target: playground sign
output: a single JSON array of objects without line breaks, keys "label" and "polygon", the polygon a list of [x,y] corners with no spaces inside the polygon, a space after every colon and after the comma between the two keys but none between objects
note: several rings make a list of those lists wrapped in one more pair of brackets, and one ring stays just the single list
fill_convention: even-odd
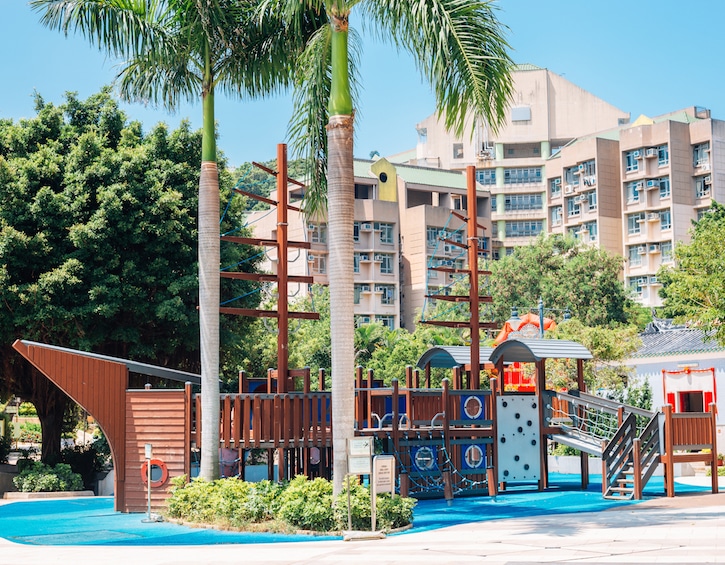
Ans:
[{"label": "playground sign", "polygon": [[373,438],[363,437],[353,438],[348,440],[348,473],[356,475],[370,474],[372,470],[372,454]]}]

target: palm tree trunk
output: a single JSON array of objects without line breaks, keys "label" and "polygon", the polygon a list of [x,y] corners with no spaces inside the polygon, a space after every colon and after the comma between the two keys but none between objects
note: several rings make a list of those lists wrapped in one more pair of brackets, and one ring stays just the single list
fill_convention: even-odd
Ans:
[{"label": "palm tree trunk", "polygon": [[333,489],[335,493],[341,493],[344,479],[347,473],[347,443],[354,435],[354,318],[352,305],[354,300],[353,267],[354,180],[353,165],[353,116],[331,116],[328,126],[328,215],[330,246],[329,263],[332,366],[332,418],[334,461]]},{"label": "palm tree trunk", "polygon": [[353,311],[354,297],[353,266],[354,245],[353,238],[354,210],[353,121],[352,100],[349,83],[348,38],[348,13],[341,13],[336,7],[329,15],[332,29],[331,52],[331,88],[328,109],[330,116],[327,128],[328,144],[328,202],[330,314],[331,322],[332,386],[331,391],[333,454],[333,491],[335,495],[341,493],[347,472],[347,441],[354,436],[354,315]]},{"label": "palm tree trunk", "polygon": [[199,315],[200,325],[202,432],[200,477],[210,481],[219,477],[220,412],[219,361],[220,340],[219,335],[220,276],[220,245],[219,222],[220,213],[219,182],[214,133],[214,101],[213,90],[203,95],[203,116],[202,159],[199,192],[198,248],[199,272]]}]

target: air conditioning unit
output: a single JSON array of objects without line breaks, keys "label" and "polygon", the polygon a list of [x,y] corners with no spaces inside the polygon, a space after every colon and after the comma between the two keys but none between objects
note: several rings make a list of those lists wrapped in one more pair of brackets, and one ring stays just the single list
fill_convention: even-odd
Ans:
[{"label": "air conditioning unit", "polygon": [[307,230],[310,231],[314,231],[316,227],[315,224],[308,224],[307,226]]},{"label": "air conditioning unit", "polygon": [[703,178],[703,180],[704,184],[708,185],[711,184],[711,175],[708,175]]},{"label": "air conditioning unit", "polygon": [[658,153],[656,148],[647,148],[646,151],[646,157],[656,157]]},{"label": "air conditioning unit", "polygon": [[649,252],[652,253],[659,253],[660,251],[660,244],[658,243],[654,243],[649,245]]},{"label": "air conditioning unit", "polygon": [[445,239],[448,237],[448,233],[444,230],[440,230],[438,233],[438,238],[441,239]]},{"label": "air conditioning unit", "polygon": [[377,254],[374,256],[374,260],[379,262],[383,260],[383,256],[381,254]]},{"label": "air conditioning unit", "polygon": [[583,178],[583,182],[584,186],[595,186],[596,184],[596,177],[595,175],[591,175]]},{"label": "air conditioning unit", "polygon": [[361,292],[370,292],[370,285],[368,284],[364,284],[360,285]]},{"label": "air conditioning unit", "polygon": [[367,222],[361,224],[361,229],[364,231],[371,231],[372,229],[372,224]]},{"label": "air conditioning unit", "polygon": [[649,189],[655,188],[659,188],[661,182],[657,179],[650,179],[646,181],[646,188]]},{"label": "air conditioning unit", "polygon": [[583,203],[587,201],[587,197],[583,195],[579,195],[579,196],[574,197],[574,202],[577,203]]},{"label": "air conditioning unit", "polygon": [[443,264],[447,266],[453,266],[454,264],[455,263],[451,260],[444,260],[446,261],[442,261],[442,265]]},{"label": "air conditioning unit", "polygon": [[649,277],[649,284],[651,285],[655,285],[659,284],[659,282],[656,276],[653,276]]},{"label": "air conditioning unit", "polygon": [[639,246],[637,250],[638,254],[642,255],[646,254],[646,247],[644,246]]},{"label": "air conditioning unit", "polygon": [[578,167],[578,171],[584,171],[585,169],[585,165],[583,164],[579,164]]},{"label": "air conditioning unit", "polygon": [[634,183],[634,188],[638,190],[641,190],[643,187],[643,182],[641,181]]},{"label": "air conditioning unit", "polygon": [[650,221],[657,221],[661,218],[660,217],[659,213],[651,213],[647,214],[647,220]]},{"label": "air conditioning unit", "polygon": [[571,194],[573,191],[573,186],[569,184],[566,184],[564,190],[565,194]]},{"label": "air conditioning unit", "polygon": [[314,262],[315,258],[316,258],[314,254],[308,254],[307,259],[308,262]]},{"label": "air conditioning unit", "polygon": [[558,186],[560,186],[561,182],[561,179],[559,178],[557,178],[553,180],[553,185]]},{"label": "air conditioning unit", "polygon": [[632,151],[632,153],[631,153],[634,158],[637,159],[641,158],[641,154],[639,150],[634,150],[636,151]]},{"label": "air conditioning unit", "polygon": [[370,261],[369,256],[366,252],[365,254],[360,254],[360,260],[361,262],[366,261]]},{"label": "air conditioning unit", "polygon": [[452,252],[453,246],[449,244],[445,244],[447,245],[444,245],[444,253],[448,254]]},{"label": "air conditioning unit", "polygon": [[376,293],[380,293],[384,292],[385,289],[384,286],[380,285],[376,285],[375,287],[375,291]]}]

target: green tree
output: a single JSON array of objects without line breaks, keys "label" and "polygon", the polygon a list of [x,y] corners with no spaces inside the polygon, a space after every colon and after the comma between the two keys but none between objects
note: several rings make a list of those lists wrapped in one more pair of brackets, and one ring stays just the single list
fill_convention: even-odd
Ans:
[{"label": "green tree", "polygon": [[517,306],[521,315],[525,309],[536,307],[541,296],[546,307],[557,310],[544,312],[560,321],[563,317],[563,309],[568,308],[573,316],[588,326],[603,326],[611,324],[628,324],[635,307],[620,279],[623,266],[622,258],[597,247],[580,245],[575,239],[558,235],[540,235],[532,245],[517,247],[512,254],[491,262],[488,266],[492,274],[488,280],[488,290],[493,299],[495,321],[502,323],[510,317],[512,307]]},{"label": "green tree", "polygon": [[721,344],[725,344],[725,275],[725,206],[714,201],[710,208],[699,221],[695,222],[691,231],[691,240],[689,244],[679,243],[675,249],[675,267],[662,267],[657,275],[662,284],[659,295],[664,299],[663,307],[664,315],[699,327],[708,332],[713,332],[714,338]]},{"label": "green tree", "polygon": [[[196,259],[197,186],[201,133],[192,131],[186,121],[174,132],[159,124],[145,136],[138,121],[129,123],[106,89],[84,101],[69,93],[64,105],[54,107],[36,96],[37,116],[15,124],[7,119],[0,122],[0,286],[3,298],[0,309],[0,389],[19,395],[35,404],[43,429],[43,460],[52,463],[58,454],[62,419],[68,398],[11,349],[12,341],[21,338],[138,360],[195,372],[199,370]],[[246,261],[254,256],[252,248],[225,248],[225,260],[252,269],[260,259]],[[225,337],[244,335],[243,320],[225,320]],[[239,224],[242,210],[232,210],[224,224]],[[222,166],[222,182],[227,195],[232,182]],[[247,285],[233,291],[240,294],[251,288]]]},{"label": "green tree", "polygon": [[161,104],[170,109],[175,109],[181,100],[201,100],[203,121],[199,191],[199,310],[201,351],[203,440],[200,476],[210,481],[219,475],[217,448],[219,441],[219,308],[220,300],[219,177],[215,131],[215,94],[218,88],[234,96],[259,96],[269,94],[288,84],[296,57],[311,32],[322,23],[307,10],[300,10],[288,27],[273,9],[258,11],[259,2],[251,0],[211,0],[204,2],[175,0],[31,0],[31,6],[42,13],[42,23],[67,34],[71,31],[79,32],[95,45],[124,60],[118,77],[121,94],[125,99]]},{"label": "green tree", "polygon": [[[332,336],[332,377],[335,485],[335,493],[340,493],[347,466],[345,445],[354,432],[353,410],[354,382],[352,378],[355,362],[353,300],[353,238],[354,182],[353,165],[354,63],[357,59],[356,43],[349,41],[349,19],[353,11],[363,17],[376,36],[411,53],[423,76],[432,87],[436,98],[436,107],[448,128],[461,136],[469,117],[482,118],[493,131],[502,123],[512,89],[509,71],[512,65],[502,30],[491,2],[484,0],[429,0],[413,2],[406,0],[284,0],[289,18],[297,19],[300,10],[312,7],[327,16],[330,23],[313,37],[299,63],[299,88],[296,92],[296,118],[291,128],[294,138],[302,140],[296,147],[304,152],[316,191],[307,193],[309,209],[321,209],[326,194],[330,255],[330,288]],[[326,193],[322,180],[326,173]]]}]

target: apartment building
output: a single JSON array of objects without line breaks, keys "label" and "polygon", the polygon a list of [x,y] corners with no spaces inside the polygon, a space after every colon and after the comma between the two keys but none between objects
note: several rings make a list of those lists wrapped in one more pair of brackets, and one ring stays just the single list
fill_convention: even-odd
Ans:
[{"label": "apartment building", "polygon": [[418,138],[415,163],[461,171],[470,165],[476,165],[478,182],[492,192],[492,220],[493,256],[512,251],[515,246],[527,244],[541,232],[547,230],[547,180],[546,168],[548,159],[573,140],[591,133],[613,128],[629,121],[629,114],[618,109],[551,71],[531,65],[521,65],[513,72],[514,88],[513,99],[506,122],[495,135],[486,126],[471,119],[467,127],[474,132],[472,137],[457,138],[447,131],[435,114],[417,124]]},{"label": "apartment building", "polygon": [[[453,211],[465,216],[467,205],[466,177],[462,172],[392,163],[385,158],[374,161],[355,160],[354,258],[355,312],[357,323],[379,322],[391,329],[403,327],[413,331],[416,318],[425,304],[426,295],[455,283],[454,277],[448,274],[431,271],[427,267],[440,265],[461,266],[465,265],[465,250],[442,241],[448,239],[462,243],[465,239],[465,224]],[[329,280],[327,272],[327,223],[325,217],[307,218],[300,212],[290,210],[288,217],[288,234],[291,241],[310,241],[310,251],[293,250],[288,258],[289,275],[313,275],[316,283],[327,284]],[[477,191],[478,223],[484,227],[479,243],[482,253],[491,249],[490,192],[479,186]],[[276,216],[267,210],[251,213],[247,221],[257,237],[276,238]],[[305,296],[309,291],[307,285],[290,283],[290,296]],[[276,273],[277,256],[270,250],[262,268]],[[302,188],[290,186],[290,202],[300,201],[303,195]]]},{"label": "apartment building", "polygon": [[654,118],[641,116],[631,124],[628,115],[548,70],[523,65],[514,72],[515,94],[507,122],[494,137],[480,124],[470,142],[452,137],[434,115],[418,125],[419,141],[416,152],[416,161],[455,169],[475,164],[479,182],[492,192],[492,245],[494,257],[528,242],[541,232],[569,234],[587,243],[599,246],[625,257],[624,282],[643,306],[661,306],[657,273],[661,265],[673,264],[673,249],[677,241],[688,241],[690,226],[714,200],[722,201],[725,194],[723,145],[725,122],[711,118],[709,110],[693,106]]}]

